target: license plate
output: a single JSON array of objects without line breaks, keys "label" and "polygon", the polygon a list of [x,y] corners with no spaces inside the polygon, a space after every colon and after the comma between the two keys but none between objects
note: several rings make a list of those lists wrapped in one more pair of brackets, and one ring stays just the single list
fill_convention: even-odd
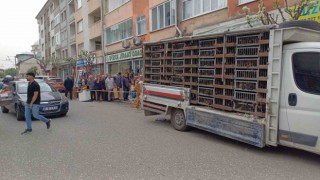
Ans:
[{"label": "license plate", "polygon": [[7,97],[8,97],[8,94],[0,94],[0,97],[4,97],[2,98]]},{"label": "license plate", "polygon": [[58,106],[53,106],[51,107],[45,107],[44,106],[43,111],[51,111],[58,110]]}]

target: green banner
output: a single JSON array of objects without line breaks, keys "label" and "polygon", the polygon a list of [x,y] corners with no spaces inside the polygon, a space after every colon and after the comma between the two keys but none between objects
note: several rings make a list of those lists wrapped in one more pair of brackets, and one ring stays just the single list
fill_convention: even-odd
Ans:
[{"label": "green banner", "polygon": [[128,51],[112,54],[111,55],[107,55],[106,63],[107,62],[112,62],[125,60],[129,59],[140,58],[142,57],[142,49],[140,48],[141,49],[136,49]]}]

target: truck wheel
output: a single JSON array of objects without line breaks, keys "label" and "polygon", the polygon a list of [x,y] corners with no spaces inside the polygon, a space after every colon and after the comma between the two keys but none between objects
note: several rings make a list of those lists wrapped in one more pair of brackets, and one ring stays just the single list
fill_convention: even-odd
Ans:
[{"label": "truck wheel", "polygon": [[311,20],[307,21],[295,20],[294,21],[290,21],[284,22],[279,25],[279,28],[284,28],[295,27],[299,27],[313,30],[320,31],[320,23],[319,23],[315,21],[309,21]]},{"label": "truck wheel", "polygon": [[2,113],[9,113],[9,109],[5,108],[7,107],[2,106],[1,109]]},{"label": "truck wheel", "polygon": [[16,106],[16,117],[18,121],[21,121],[25,119],[24,112],[19,106]]},{"label": "truck wheel", "polygon": [[176,130],[181,131],[185,131],[189,130],[189,128],[186,124],[186,119],[184,113],[185,112],[180,109],[174,109],[171,114],[171,123]]}]

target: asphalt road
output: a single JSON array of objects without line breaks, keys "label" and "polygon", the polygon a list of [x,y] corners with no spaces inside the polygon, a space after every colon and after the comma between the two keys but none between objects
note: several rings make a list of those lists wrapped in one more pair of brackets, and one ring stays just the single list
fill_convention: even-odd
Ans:
[{"label": "asphalt road", "polygon": [[320,179],[320,156],[303,151],[281,147],[260,149],[241,143],[198,130],[193,130],[189,132],[179,132],[173,129],[168,121],[155,121],[155,117],[144,117],[143,113],[131,108],[128,104],[120,103],[91,102],[81,103],[75,100],[71,104],[71,110],[66,117],[53,118],[52,129],[47,130],[44,123],[37,121],[33,121],[33,133],[25,135],[19,135],[25,128],[25,122],[15,121],[15,114],[0,114],[0,179],[60,179],[102,179],[106,180],[117,179],[221,179],[241,179],[245,180],[252,179],[268,179],[272,180],[281,179],[311,180]]}]

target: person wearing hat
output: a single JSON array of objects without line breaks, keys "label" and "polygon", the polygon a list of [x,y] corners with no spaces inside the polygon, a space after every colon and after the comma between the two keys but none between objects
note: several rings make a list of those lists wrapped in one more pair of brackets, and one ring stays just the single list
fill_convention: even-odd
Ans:
[{"label": "person wearing hat", "polygon": [[40,105],[41,99],[40,87],[38,83],[34,80],[35,76],[35,74],[31,72],[29,72],[26,74],[26,78],[28,82],[27,97],[27,101],[25,105],[25,116],[26,120],[27,128],[22,134],[28,133],[32,132],[32,129],[31,112],[34,117],[35,118],[42,121],[46,124],[47,129],[49,129],[51,125],[51,120],[50,120],[39,114]]}]

